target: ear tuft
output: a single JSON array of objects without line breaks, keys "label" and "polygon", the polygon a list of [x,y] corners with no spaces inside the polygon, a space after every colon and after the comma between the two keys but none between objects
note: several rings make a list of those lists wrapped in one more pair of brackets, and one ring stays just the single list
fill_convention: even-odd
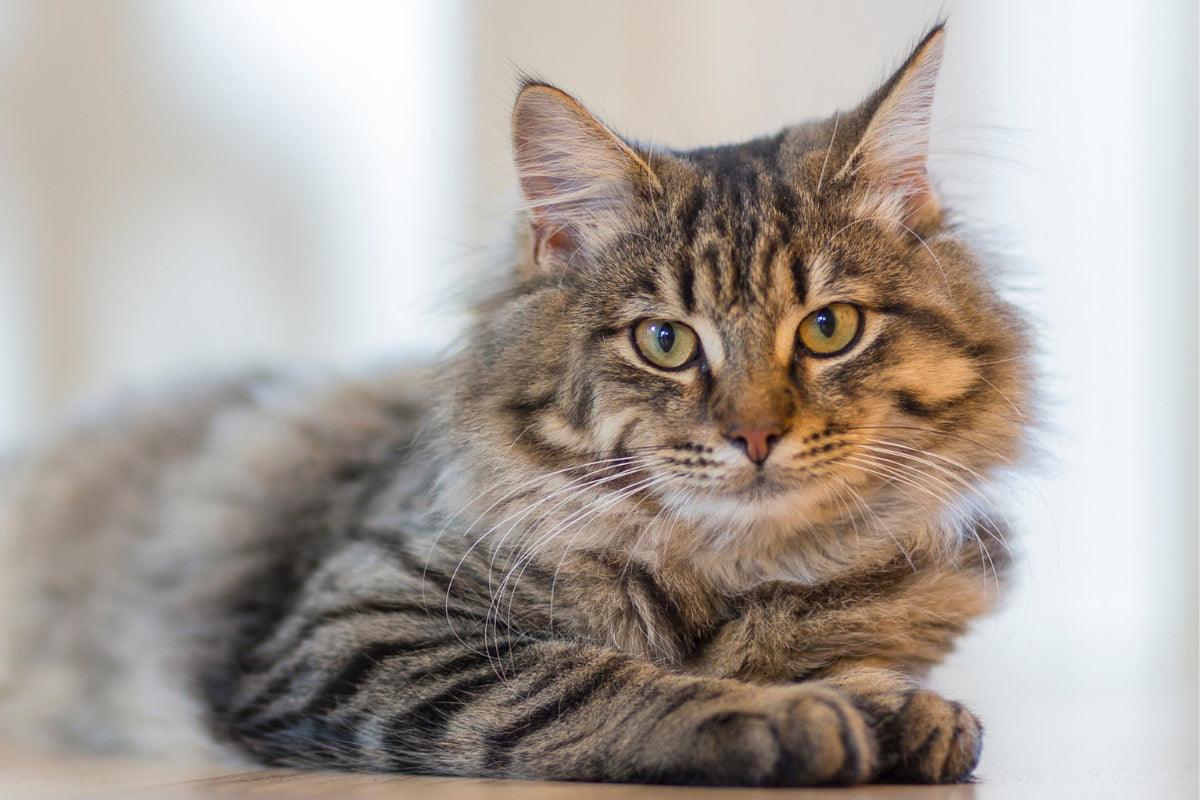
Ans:
[{"label": "ear tuft", "polygon": [[930,122],[936,83],[942,62],[944,46],[944,26],[940,23],[928,33],[901,67],[867,102],[868,107],[874,105],[867,127],[840,173],[865,184],[878,207],[899,222],[917,230],[932,228],[940,220],[940,206],[927,172]]},{"label": "ear tuft", "polygon": [[522,87],[513,109],[512,130],[515,164],[531,220],[534,263],[543,269],[569,267],[628,225],[649,192],[662,189],[657,177],[644,159],[570,95],[550,85],[531,81]]}]

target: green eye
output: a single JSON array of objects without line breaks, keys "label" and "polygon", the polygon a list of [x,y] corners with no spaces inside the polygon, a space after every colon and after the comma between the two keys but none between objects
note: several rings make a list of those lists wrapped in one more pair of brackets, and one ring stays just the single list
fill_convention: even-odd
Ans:
[{"label": "green eye", "polygon": [[831,356],[846,350],[856,339],[861,327],[862,317],[861,311],[854,305],[846,303],[833,303],[812,313],[801,322],[799,329],[799,337],[802,344],[809,353],[819,356]]},{"label": "green eye", "polygon": [[654,366],[668,370],[679,369],[691,363],[699,348],[699,339],[691,328],[678,321],[652,320],[641,321],[633,328],[633,339],[638,352]]}]

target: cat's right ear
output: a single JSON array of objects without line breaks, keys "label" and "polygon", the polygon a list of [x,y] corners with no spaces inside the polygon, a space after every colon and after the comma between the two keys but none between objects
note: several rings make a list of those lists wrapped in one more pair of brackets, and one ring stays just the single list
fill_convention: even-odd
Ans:
[{"label": "cat's right ear", "polygon": [[661,191],[661,182],[644,159],[570,95],[552,86],[537,82],[527,82],[519,93],[513,110],[512,134],[515,163],[530,219],[533,263],[542,271],[569,268],[583,262],[630,223],[655,192]]}]

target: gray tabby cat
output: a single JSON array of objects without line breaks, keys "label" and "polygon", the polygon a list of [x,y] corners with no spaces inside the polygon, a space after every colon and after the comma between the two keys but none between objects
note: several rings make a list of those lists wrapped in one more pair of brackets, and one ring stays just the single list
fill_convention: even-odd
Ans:
[{"label": "gray tabby cat", "polygon": [[463,346],[434,379],[418,372],[351,381],[313,381],[263,374],[131,404],[119,415],[77,427],[23,462],[6,481],[0,515],[5,620],[0,727],[16,737],[103,750],[218,756],[267,765],[519,778],[747,785],[849,784],[872,781],[962,781],[973,772],[982,741],[976,717],[917,682],[977,616],[992,607],[1007,564],[1004,525],[980,509],[979,491],[1021,451],[1028,368],[1024,324],[945,217],[926,172],[927,130],[943,43],[942,27],[931,30],[896,74],[855,110],[742,144],[677,153],[624,141],[563,91],[531,80],[522,87],[512,116],[515,158],[529,213],[510,276],[480,308]]}]

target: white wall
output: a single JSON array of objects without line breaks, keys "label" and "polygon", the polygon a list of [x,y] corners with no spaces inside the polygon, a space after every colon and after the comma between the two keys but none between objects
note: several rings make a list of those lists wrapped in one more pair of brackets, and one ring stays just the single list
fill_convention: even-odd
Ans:
[{"label": "white wall", "polygon": [[440,265],[459,257],[454,194],[466,179],[462,154],[466,136],[462,6],[451,1],[425,4],[226,2],[77,4],[63,0],[5,2],[0,19],[0,379],[0,440],[18,437],[93,393],[110,391],[114,385],[247,361],[359,359],[394,349],[427,351],[438,346]]},{"label": "white wall", "polygon": [[[213,3],[83,5],[54,0],[0,5],[0,442],[27,432],[82,397],[125,380],[254,358],[352,361],[388,353],[431,352],[452,336],[457,320],[443,302],[483,260],[485,238],[502,225],[508,192],[507,117],[519,66],[572,88],[623,131],[678,146],[736,139],[852,104],[891,68],[946,4],[939,2],[661,2]],[[1170,767],[1194,758],[1196,732],[1165,724],[1160,701],[1195,709],[1197,485],[1197,7],[1187,2],[951,2],[948,48],[936,115],[935,168],[947,195],[987,240],[1012,254],[1014,295],[1031,310],[1044,356],[1048,463],[1018,495],[1027,576],[1009,611],[982,627],[937,680],[975,703],[993,723],[986,765],[1043,765],[1051,757],[1029,726],[1083,736],[1121,719],[1124,733],[1107,738],[1115,764],[1135,750]]]}]

